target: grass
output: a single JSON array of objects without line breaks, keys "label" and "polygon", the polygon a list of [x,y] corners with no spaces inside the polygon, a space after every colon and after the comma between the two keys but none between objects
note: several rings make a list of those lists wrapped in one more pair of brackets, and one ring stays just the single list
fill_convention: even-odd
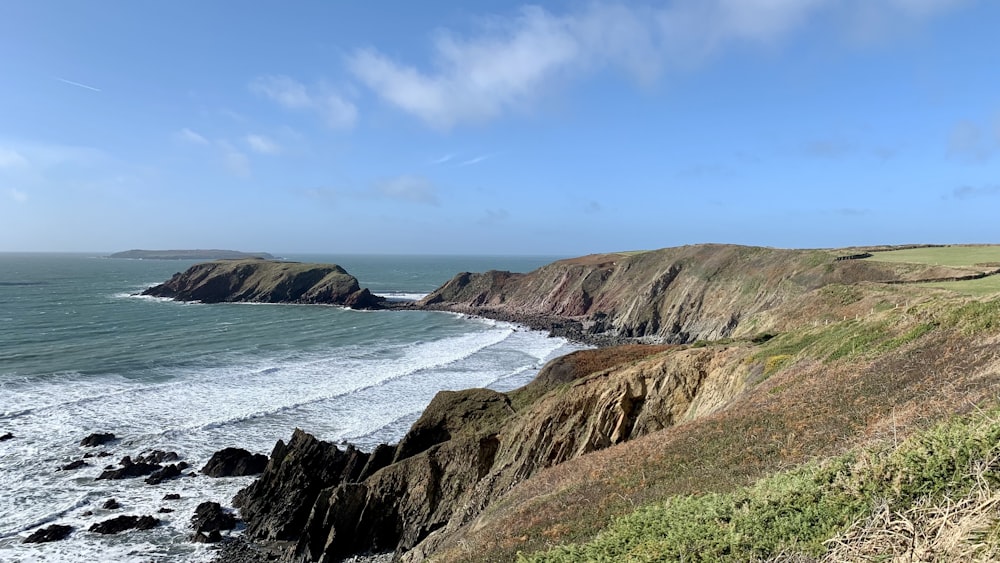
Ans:
[{"label": "grass", "polygon": [[[887,552],[913,556],[916,549],[936,545],[935,560],[952,560],[962,553],[961,560],[988,560],[998,553],[998,497],[990,492],[1000,480],[1000,411],[995,410],[955,419],[918,434],[896,446],[869,447],[822,463],[808,463],[790,471],[780,472],[730,492],[672,496],[663,502],[643,507],[615,521],[594,540],[578,545],[559,546],[547,552],[518,556],[522,563],[559,563],[578,561],[750,561],[797,555],[830,560],[876,560]],[[881,529],[871,523],[898,521],[908,518],[923,524],[909,527],[907,536],[877,533]],[[942,526],[965,517],[966,525],[951,525],[952,536],[947,545],[940,542]]]},{"label": "grass", "polygon": [[949,290],[961,293],[977,296],[984,296],[1000,292],[1000,275],[992,275],[981,279],[950,282],[937,282],[925,284],[926,286]]},{"label": "grass", "polygon": [[1000,245],[996,246],[956,246],[917,248],[891,251],[876,252],[873,257],[865,260],[884,262],[910,263],[957,267],[971,267],[979,264],[1000,262]]}]

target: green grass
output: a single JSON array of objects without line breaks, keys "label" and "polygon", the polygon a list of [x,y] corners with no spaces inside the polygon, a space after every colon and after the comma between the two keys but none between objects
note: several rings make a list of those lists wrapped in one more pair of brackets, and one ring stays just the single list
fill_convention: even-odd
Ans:
[{"label": "green grass", "polygon": [[924,264],[957,267],[970,267],[982,263],[993,263],[1000,262],[1000,245],[996,246],[957,246],[918,248],[880,252],[875,252],[873,257],[865,259],[871,261]]},{"label": "green grass", "polygon": [[981,279],[950,282],[939,282],[926,284],[926,286],[949,290],[961,293],[978,296],[988,295],[1000,292],[1000,275],[992,275]]},{"label": "green grass", "polygon": [[[827,541],[843,533],[854,523],[865,521],[877,507],[887,507],[891,511],[904,511],[920,503],[945,505],[987,482],[994,486],[1000,482],[1000,411],[994,410],[949,421],[914,436],[897,446],[871,447],[821,463],[812,463],[764,478],[753,485],[727,493],[675,496],[661,503],[644,507],[616,520],[592,541],[583,544],[560,546],[546,552],[518,556],[522,563],[564,563],[580,561],[741,561],[762,560],[782,555],[823,556]],[[983,549],[997,547],[986,544]]]}]

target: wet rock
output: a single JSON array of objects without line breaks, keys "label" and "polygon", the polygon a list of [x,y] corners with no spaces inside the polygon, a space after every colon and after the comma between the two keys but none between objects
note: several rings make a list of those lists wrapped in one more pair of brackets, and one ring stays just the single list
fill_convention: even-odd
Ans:
[{"label": "wet rock", "polygon": [[62,540],[69,536],[74,528],[71,526],[58,524],[54,524],[47,527],[38,529],[26,538],[22,543],[44,543]]},{"label": "wet rock", "polygon": [[[133,463],[129,463],[120,468],[116,469],[111,466],[100,474],[96,480],[103,480],[107,479],[114,480],[139,477],[149,475],[162,468],[159,464],[139,463]],[[128,460],[127,456],[123,461]]]},{"label": "wet rock", "polygon": [[146,454],[140,455],[133,459],[133,463],[162,464],[179,460],[180,456],[175,452],[171,452],[160,450],[153,450]]},{"label": "wet rock", "polygon": [[115,510],[121,507],[121,506],[114,497],[106,501],[101,507],[108,510]]},{"label": "wet rock", "polygon": [[89,529],[89,531],[106,535],[119,533],[130,529],[147,530],[154,528],[161,522],[157,519],[149,515],[139,516],[123,516],[125,515],[93,524]]},{"label": "wet rock", "polygon": [[156,485],[161,483],[166,480],[177,478],[182,475],[182,470],[187,468],[188,464],[185,462],[181,462],[178,464],[171,464],[153,472],[149,477],[145,479],[146,484]]},{"label": "wet rock", "polygon": [[161,507],[158,511],[158,513],[170,513],[174,512],[174,509],[163,507]]},{"label": "wet rock", "polygon": [[235,528],[236,520],[234,516],[222,509],[221,505],[216,502],[207,501],[198,505],[191,520],[191,526],[199,533],[203,533],[222,530],[230,530]]},{"label": "wet rock", "polygon": [[85,466],[89,465],[85,460],[81,459],[71,462],[60,467],[60,470],[65,471],[75,470]]},{"label": "wet rock", "polygon": [[106,451],[102,451],[97,454],[97,457],[101,457],[101,458],[105,457],[109,457],[112,455],[108,452]]},{"label": "wet rock", "polygon": [[0,441],[5,441],[10,440],[15,438],[15,437],[12,433],[8,432],[7,432],[2,435],[0,435]]},{"label": "wet rock", "polygon": [[175,493],[169,493],[164,495],[163,500],[178,500],[182,497],[179,494]]},{"label": "wet rock", "polygon": [[199,532],[195,532],[189,539],[194,543],[216,543],[222,541],[222,536],[218,528],[207,533]]},{"label": "wet rock", "polygon": [[80,442],[80,446],[87,447],[96,447],[110,442],[116,440],[116,436],[112,433],[92,433],[86,437]]},{"label": "wet rock", "polygon": [[211,477],[226,477],[255,475],[263,472],[268,462],[268,456],[261,454],[253,454],[245,449],[237,448],[226,448],[214,453],[200,472]]}]

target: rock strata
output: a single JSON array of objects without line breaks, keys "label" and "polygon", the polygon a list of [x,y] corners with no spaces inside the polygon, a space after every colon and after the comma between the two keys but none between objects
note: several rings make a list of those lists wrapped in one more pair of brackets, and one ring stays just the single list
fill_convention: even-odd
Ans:
[{"label": "rock strata", "polygon": [[143,295],[169,298],[180,301],[199,301],[205,303],[236,302],[291,303],[331,304],[358,309],[381,308],[382,299],[361,288],[356,279],[339,266],[330,264],[312,264],[258,260],[223,260],[194,265],[184,272],[176,274],[166,282],[143,291]]}]

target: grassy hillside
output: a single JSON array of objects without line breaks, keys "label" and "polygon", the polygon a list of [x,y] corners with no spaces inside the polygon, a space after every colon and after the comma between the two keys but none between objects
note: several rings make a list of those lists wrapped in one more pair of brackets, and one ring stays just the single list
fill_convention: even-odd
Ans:
[{"label": "grassy hillside", "polygon": [[[713,353],[744,389],[718,409],[682,420],[674,426],[554,466],[517,486],[435,550],[440,561],[508,561],[519,557],[534,561],[614,561],[697,560],[696,554],[705,553],[704,560],[801,559],[864,560],[871,550],[946,549],[934,543],[944,537],[934,526],[953,526],[942,514],[960,509],[976,513],[978,499],[992,499],[988,486],[1000,478],[997,385],[1000,366],[1000,299],[956,294],[924,284],[895,285],[861,282],[828,284],[774,309],[747,317],[731,338],[666,349],[639,362],[638,366],[681,361],[692,347]],[[993,523],[979,525],[948,548],[988,560],[994,545],[979,545],[993,534]],[[899,546],[901,529],[918,530]],[[928,430],[956,415],[971,416]]]}]

